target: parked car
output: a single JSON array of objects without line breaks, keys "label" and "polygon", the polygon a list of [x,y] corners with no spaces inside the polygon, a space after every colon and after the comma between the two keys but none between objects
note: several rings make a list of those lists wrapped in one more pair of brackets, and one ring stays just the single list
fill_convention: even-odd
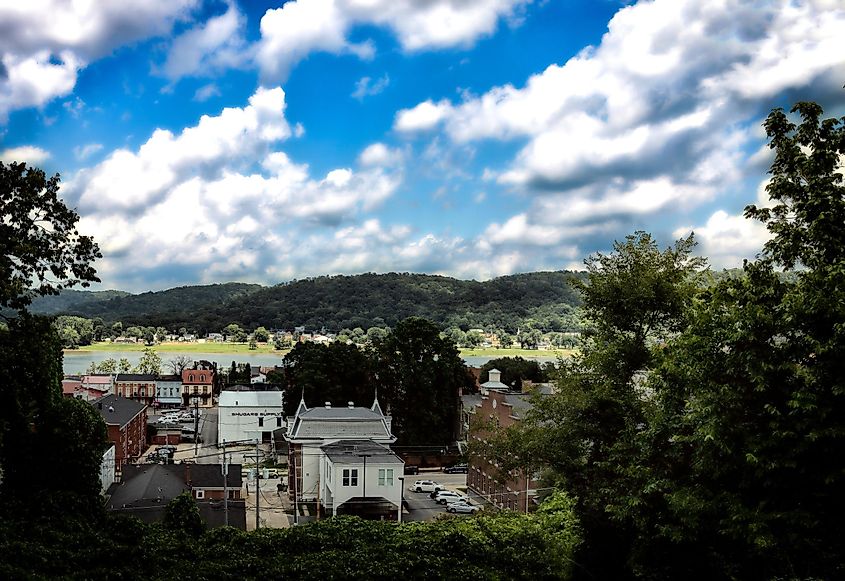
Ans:
[{"label": "parked car", "polygon": [[459,501],[452,503],[448,504],[446,508],[447,512],[453,513],[457,513],[474,514],[480,511],[480,507],[467,503],[469,502]]},{"label": "parked car", "polygon": [[467,496],[463,494],[454,491],[448,490],[442,490],[434,494],[434,500],[438,503],[443,505],[447,505],[454,502],[462,500],[468,500]]},{"label": "parked car", "polygon": [[468,472],[468,468],[467,464],[457,464],[453,466],[443,468],[443,472],[449,474],[465,474]]},{"label": "parked car", "polygon": [[436,492],[444,488],[444,486],[434,481],[430,480],[418,480],[410,487],[412,491],[419,492]]},{"label": "parked car", "polygon": [[417,465],[405,465],[404,468],[404,474],[409,475],[416,475],[419,473],[419,469]]}]

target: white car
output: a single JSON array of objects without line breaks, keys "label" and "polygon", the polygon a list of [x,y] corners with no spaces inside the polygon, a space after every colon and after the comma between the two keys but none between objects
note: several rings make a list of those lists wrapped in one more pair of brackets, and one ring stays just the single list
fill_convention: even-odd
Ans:
[{"label": "white car", "polygon": [[418,480],[409,488],[416,492],[436,492],[442,490],[444,486],[434,481],[430,480]]},{"label": "white car", "polygon": [[434,499],[437,503],[444,505],[450,504],[454,502],[461,501],[465,501],[469,498],[465,495],[454,491],[448,490],[442,490],[437,492]]},{"label": "white car", "polygon": [[482,510],[478,506],[470,504],[466,501],[459,501],[448,504],[446,508],[447,512],[453,513],[457,513],[474,514]]}]

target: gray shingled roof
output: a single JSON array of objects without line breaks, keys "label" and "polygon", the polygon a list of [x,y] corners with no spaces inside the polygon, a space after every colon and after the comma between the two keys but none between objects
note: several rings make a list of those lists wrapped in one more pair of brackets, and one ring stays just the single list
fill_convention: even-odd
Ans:
[{"label": "gray shingled roof", "polygon": [[321,449],[332,462],[343,464],[359,464],[363,462],[361,454],[368,454],[368,462],[380,464],[404,464],[401,458],[394,453],[387,447],[369,440],[348,440],[321,446]]},{"label": "gray shingled roof", "polygon": [[383,416],[367,408],[361,407],[329,407],[313,407],[299,414],[299,418],[318,419],[376,419],[380,420]]},{"label": "gray shingled roof", "polygon": [[106,424],[115,424],[120,426],[124,426],[148,406],[139,402],[112,394],[108,394],[91,402],[103,418]]},{"label": "gray shingled roof", "polygon": [[338,419],[322,421],[318,419],[299,418],[295,424],[291,438],[387,438],[391,437],[384,422],[378,419],[366,420],[338,420]]}]

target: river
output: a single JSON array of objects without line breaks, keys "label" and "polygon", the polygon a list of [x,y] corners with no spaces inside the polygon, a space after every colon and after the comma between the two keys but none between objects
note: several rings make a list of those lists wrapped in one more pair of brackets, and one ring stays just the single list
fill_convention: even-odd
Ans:
[{"label": "river", "polygon": [[[204,360],[216,362],[220,368],[229,367],[233,360],[239,363],[248,363],[252,366],[267,366],[280,365],[282,361],[282,355],[267,353],[238,353],[234,354],[183,352],[159,352],[159,354],[166,370],[167,362],[181,355],[187,356],[194,361]],[[131,351],[66,351],[64,355],[63,369],[65,374],[70,375],[84,374],[92,362],[99,363],[106,359],[111,358],[118,361],[122,358],[127,358],[133,367],[138,364],[143,352]],[[491,359],[496,358],[491,356],[469,356],[464,358],[467,365],[479,367]],[[526,355],[525,359],[534,359],[541,363],[549,361],[556,361],[556,357],[539,354],[535,357]]]}]

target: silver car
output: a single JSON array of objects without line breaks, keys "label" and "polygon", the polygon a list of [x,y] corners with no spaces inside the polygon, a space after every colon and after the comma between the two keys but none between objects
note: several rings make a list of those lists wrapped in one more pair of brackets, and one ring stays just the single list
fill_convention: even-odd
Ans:
[{"label": "silver car", "polygon": [[457,513],[474,514],[482,510],[478,506],[470,504],[466,501],[459,501],[448,504],[446,508],[447,512],[453,513]]}]

